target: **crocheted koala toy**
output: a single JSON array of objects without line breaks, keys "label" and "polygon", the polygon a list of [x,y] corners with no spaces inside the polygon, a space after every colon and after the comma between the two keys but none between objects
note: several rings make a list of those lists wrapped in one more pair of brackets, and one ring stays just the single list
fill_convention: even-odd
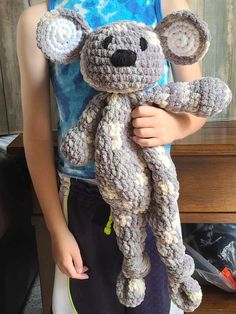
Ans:
[{"label": "crocheted koala toy", "polygon": [[37,33],[37,44],[50,60],[61,63],[69,63],[80,58],[80,65],[84,80],[101,93],[97,94],[88,104],[77,124],[64,135],[60,149],[68,160],[75,165],[85,165],[95,158],[95,170],[98,186],[104,200],[110,205],[113,224],[119,247],[124,256],[122,268],[117,280],[116,291],[121,303],[129,307],[135,307],[143,301],[145,294],[145,283],[144,278],[150,271],[150,259],[144,251],[146,234],[146,224],[149,223],[156,239],[156,245],[161,258],[165,264],[168,273],[170,297],[183,311],[190,312],[200,305],[202,294],[198,282],[191,277],[194,271],[194,263],[192,258],[185,254],[185,248],[177,228],[179,213],[177,204],[179,185],[177,180],[175,167],[169,155],[165,151],[164,146],[149,148],[143,148],[134,143],[132,139],[131,111],[137,106],[149,104],[171,112],[189,112],[197,116],[206,117],[222,111],[231,102],[231,93],[226,84],[217,78],[206,77],[192,82],[172,82],[162,86],[155,85],[163,75],[165,57],[173,63],[182,65],[195,63],[202,58],[208,49],[210,36],[206,23],[189,11],[177,11],[164,18],[155,29],[142,23],[131,21],[119,21],[100,27],[93,31],[79,13],[65,9],[58,9],[47,13],[38,24]]}]

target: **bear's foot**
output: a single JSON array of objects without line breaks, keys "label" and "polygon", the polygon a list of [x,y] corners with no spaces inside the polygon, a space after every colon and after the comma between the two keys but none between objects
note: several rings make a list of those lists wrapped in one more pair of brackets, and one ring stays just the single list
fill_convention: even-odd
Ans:
[{"label": "bear's foot", "polygon": [[119,300],[121,304],[125,305],[127,307],[135,307],[139,305],[143,302],[145,296],[145,292],[146,288],[144,279],[142,278],[132,278],[134,279],[125,278],[122,272],[118,275],[116,287],[116,292]]}]

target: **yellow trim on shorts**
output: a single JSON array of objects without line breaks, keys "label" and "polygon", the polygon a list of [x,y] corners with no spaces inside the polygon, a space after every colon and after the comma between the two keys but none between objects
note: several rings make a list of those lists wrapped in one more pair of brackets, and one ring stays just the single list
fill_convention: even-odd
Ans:
[{"label": "yellow trim on shorts", "polygon": [[[68,177],[64,177],[64,179],[66,182],[66,193],[64,195],[63,201],[64,211],[65,216],[66,214],[67,223],[68,225],[68,200],[70,191],[71,183],[71,179]],[[74,305],[71,294],[70,289],[70,277],[68,277],[67,280],[67,284],[68,296],[72,307],[75,314],[79,314],[78,313]]]}]

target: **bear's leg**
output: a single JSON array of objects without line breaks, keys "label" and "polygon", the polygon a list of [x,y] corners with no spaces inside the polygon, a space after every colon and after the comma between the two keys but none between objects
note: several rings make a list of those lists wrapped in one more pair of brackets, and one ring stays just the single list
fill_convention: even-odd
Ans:
[{"label": "bear's leg", "polygon": [[124,256],[122,270],[118,277],[117,284],[117,295],[121,303],[128,307],[136,307],[144,300],[145,292],[145,283],[143,278],[149,273],[151,265],[149,257],[144,252],[146,233],[146,213],[135,213],[122,210],[116,211],[112,209],[113,226],[116,233],[118,246]]},{"label": "bear's leg", "polygon": [[152,173],[153,185],[153,199],[151,208],[148,214],[149,216],[148,221],[152,228],[156,241],[158,251],[162,260],[166,264],[169,280],[170,296],[175,303],[181,308],[187,312],[192,311],[200,304],[202,295],[199,283],[190,277],[194,271],[194,264],[193,260],[189,255],[185,254],[185,248],[183,244],[182,238],[177,229],[177,221],[179,214],[177,202],[179,185],[177,179],[175,167],[169,155],[166,154],[164,148],[160,146],[153,148],[143,149],[144,157]]}]

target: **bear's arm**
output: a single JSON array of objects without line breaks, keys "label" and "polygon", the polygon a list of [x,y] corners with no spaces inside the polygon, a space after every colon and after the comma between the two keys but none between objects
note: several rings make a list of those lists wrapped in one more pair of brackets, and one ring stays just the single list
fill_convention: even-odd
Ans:
[{"label": "bear's arm", "polygon": [[75,165],[81,166],[87,164],[94,159],[94,142],[98,125],[102,117],[103,108],[106,106],[106,94],[102,93],[94,96],[86,108],[83,112],[76,126],[69,129],[67,133],[63,136],[61,145],[60,149],[62,153],[68,161]]},{"label": "bear's arm", "polygon": [[218,78],[206,77],[201,79],[190,82],[171,82],[162,86],[156,86],[149,90],[130,94],[131,102],[136,105],[142,105],[146,103],[157,106],[171,112],[188,112],[197,116],[206,117],[211,116],[220,112],[227,107],[232,99],[232,95],[230,90],[226,84]]}]

